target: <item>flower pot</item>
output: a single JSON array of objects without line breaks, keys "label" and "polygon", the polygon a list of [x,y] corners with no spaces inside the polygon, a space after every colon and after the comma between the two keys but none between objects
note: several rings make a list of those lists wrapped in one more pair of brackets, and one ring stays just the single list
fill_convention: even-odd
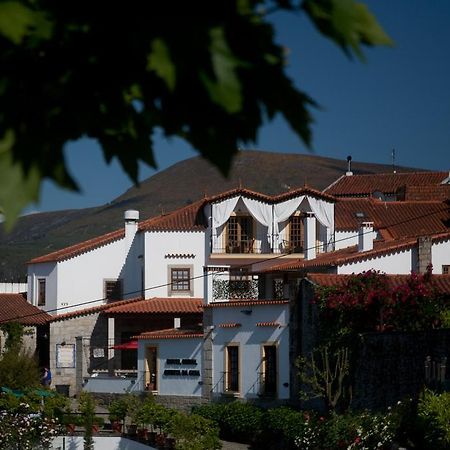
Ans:
[{"label": "flower pot", "polygon": [[122,433],[122,429],[123,427],[121,422],[119,421],[113,421],[111,425],[113,430],[119,433]]}]

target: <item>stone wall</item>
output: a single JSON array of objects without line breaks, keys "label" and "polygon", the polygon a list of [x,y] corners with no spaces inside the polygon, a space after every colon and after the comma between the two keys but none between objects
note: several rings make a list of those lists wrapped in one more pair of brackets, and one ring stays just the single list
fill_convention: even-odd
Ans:
[{"label": "stone wall", "polygon": [[[69,387],[69,395],[72,396],[76,394],[77,379],[77,368],[79,377],[87,377],[95,364],[94,361],[98,359],[98,365],[107,366],[107,318],[96,314],[86,316],[76,317],[50,323],[50,367],[53,377],[52,385],[55,387],[60,386]],[[57,347],[61,351],[67,351],[75,345],[75,352],[78,363],[73,367],[57,367]],[[92,352],[93,347],[104,349],[104,358],[94,358]],[[77,337],[79,337],[78,342],[78,349],[77,346]],[[79,383],[83,380],[78,380]]]},{"label": "stone wall", "polygon": [[[388,407],[405,398],[417,396],[423,388],[425,381],[425,360],[428,355],[434,360],[450,356],[450,329],[444,330],[432,330],[424,332],[416,332],[404,333],[400,332],[382,333],[368,333],[361,336],[357,347],[356,358],[354,363],[355,371],[352,407],[376,409]],[[450,372],[449,365],[447,362],[446,380],[450,379]]]}]

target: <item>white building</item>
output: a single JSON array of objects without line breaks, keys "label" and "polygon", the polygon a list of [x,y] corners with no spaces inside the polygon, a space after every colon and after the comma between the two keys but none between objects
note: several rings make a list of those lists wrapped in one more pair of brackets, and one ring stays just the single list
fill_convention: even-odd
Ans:
[{"label": "white building", "polygon": [[[32,260],[28,272],[28,289],[30,302],[53,315],[50,325],[50,363],[57,384],[70,385],[70,391],[79,389],[84,379],[94,373],[122,374],[135,377],[126,390],[150,390],[159,396],[179,397],[186,400],[228,397],[283,401],[293,397],[293,352],[301,327],[292,311],[298,296],[298,279],[312,272],[344,274],[373,269],[395,274],[407,274],[433,264],[437,273],[446,273],[450,264],[449,206],[441,200],[394,200],[389,202],[371,198],[339,198],[304,187],[274,197],[241,188],[199,201],[169,214],[139,222],[137,211],[126,211],[123,229]],[[354,175],[352,184],[359,183]]]}]

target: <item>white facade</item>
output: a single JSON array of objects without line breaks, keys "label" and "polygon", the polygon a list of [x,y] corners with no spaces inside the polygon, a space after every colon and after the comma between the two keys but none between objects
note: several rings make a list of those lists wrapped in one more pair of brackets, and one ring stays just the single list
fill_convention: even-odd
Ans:
[{"label": "white facade", "polygon": [[147,358],[149,353],[148,349],[156,349],[156,384],[155,389],[159,395],[172,395],[177,396],[200,397],[202,394],[202,348],[203,338],[178,338],[176,339],[140,339],[138,350],[138,372],[140,375],[138,381],[139,385],[137,389],[144,390],[147,379],[145,375],[148,371],[148,367]]},{"label": "white facade", "polygon": [[364,271],[374,270],[383,272],[387,274],[410,274],[413,267],[417,267],[415,263],[416,259],[415,252],[411,249],[407,249],[380,256],[371,257],[362,261],[352,262],[338,266],[337,270],[337,274],[347,274],[360,273]]},{"label": "white facade", "polygon": [[450,240],[443,240],[445,241],[437,242],[432,244],[432,254],[433,274],[443,274],[443,266],[450,266]]},{"label": "white facade", "polygon": [[[246,399],[257,398],[264,395],[263,381],[264,377],[264,346],[274,346],[276,354],[276,389],[274,393],[274,398],[281,399],[289,399],[289,349],[288,304],[264,305],[227,307],[212,307],[214,328],[212,333],[213,347],[213,396],[233,396]],[[237,391],[230,390],[228,360],[227,351],[228,347],[238,347],[238,374],[239,380]],[[257,326],[261,323],[277,323],[277,326]],[[233,327],[226,325],[237,323],[241,326]]]},{"label": "white facade", "polygon": [[[170,232],[161,232],[154,231],[150,232],[145,232],[145,270],[144,274],[145,278],[145,298],[158,297],[182,296],[193,297],[203,297],[203,282],[202,278],[206,255],[205,232],[186,232],[182,231]],[[190,270],[191,285],[189,292],[172,292],[171,287],[171,269],[176,269],[178,268]]]}]

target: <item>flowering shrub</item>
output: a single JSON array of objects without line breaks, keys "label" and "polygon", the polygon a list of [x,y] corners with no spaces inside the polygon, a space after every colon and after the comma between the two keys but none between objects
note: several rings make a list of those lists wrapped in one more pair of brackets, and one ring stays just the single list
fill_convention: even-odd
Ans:
[{"label": "flowering shrub", "polygon": [[385,415],[371,413],[365,411],[358,413],[348,413],[340,415],[332,413],[328,418],[319,417],[304,413],[308,416],[305,422],[305,426],[295,441],[297,448],[303,450],[333,450],[338,449],[355,450],[390,449],[394,440],[398,424],[394,418],[393,412],[389,411]]},{"label": "flowering shrub", "polygon": [[430,282],[432,277],[430,266],[428,274],[421,275],[412,273],[404,283],[394,287],[389,286],[388,277],[384,274],[374,271],[369,271],[352,276],[344,286],[336,287],[318,288],[315,302],[318,306],[325,338],[345,336],[354,332],[379,331],[405,331],[438,328],[442,325],[443,312],[449,308],[449,299],[437,293]]},{"label": "flowering shrub", "polygon": [[16,409],[6,410],[0,410],[0,448],[4,449],[19,450],[44,449],[49,448],[51,442],[54,437],[61,432],[57,419],[44,417],[39,413],[35,413],[28,403],[20,403]]}]

